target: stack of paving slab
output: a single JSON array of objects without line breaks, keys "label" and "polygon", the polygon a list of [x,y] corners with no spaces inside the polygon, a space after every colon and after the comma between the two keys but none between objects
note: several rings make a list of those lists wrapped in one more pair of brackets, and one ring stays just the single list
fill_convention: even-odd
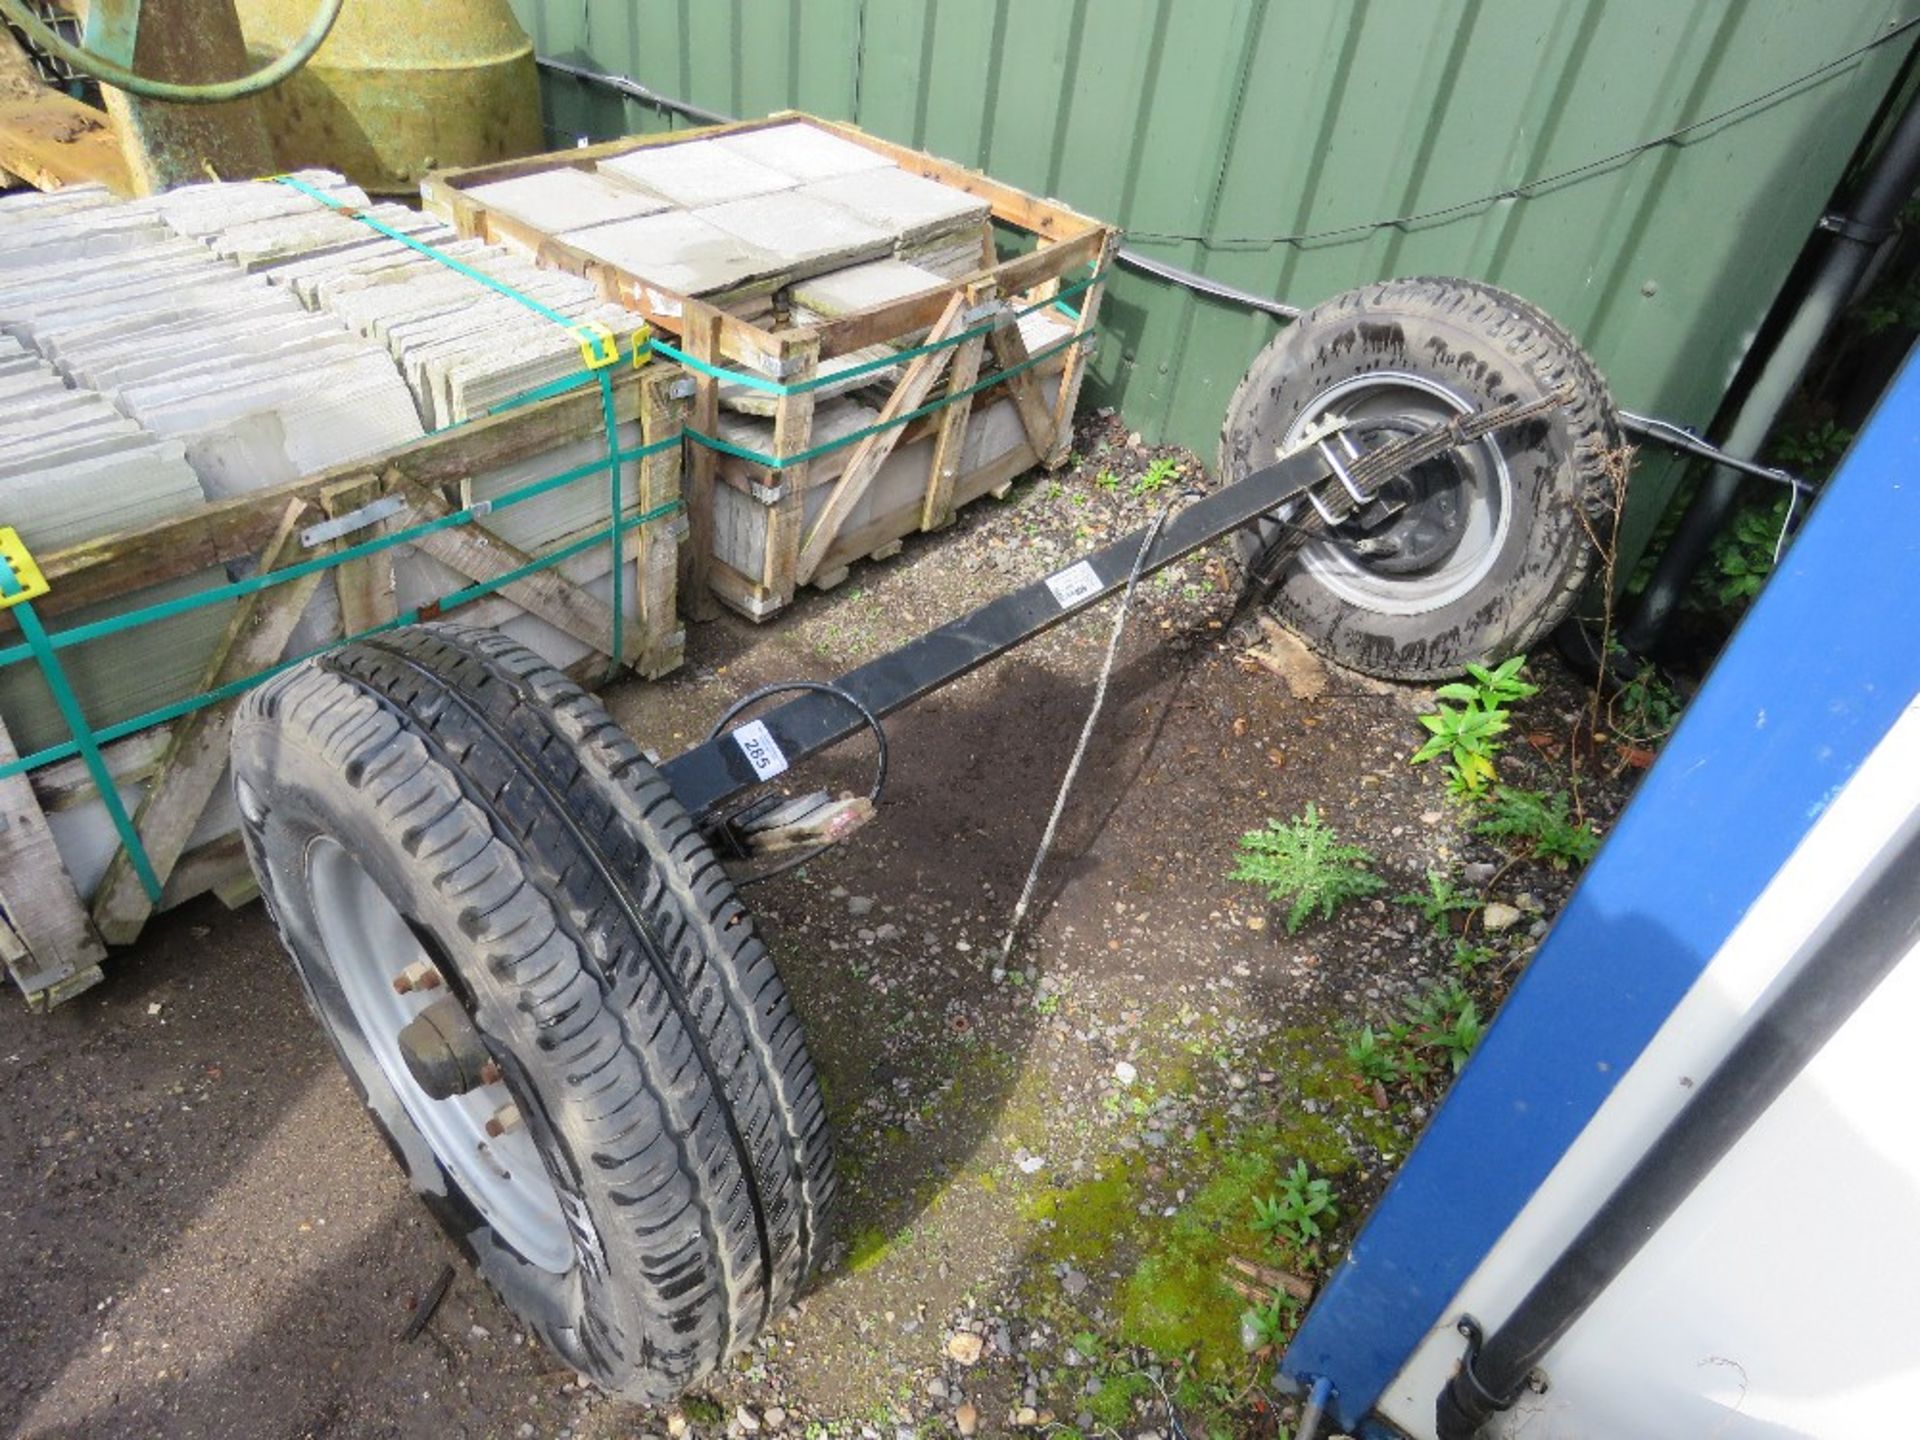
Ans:
[{"label": "stack of paving slab", "polygon": [[[771,325],[780,314],[800,326],[947,284],[987,262],[989,204],[963,191],[908,173],[884,155],[800,121],[711,138],[642,148],[600,161],[595,168],[565,166],[474,186],[466,192],[473,200],[660,288],[665,314],[676,296],[700,297],[746,320]],[[900,379],[900,366],[875,366],[893,347],[878,344],[822,363],[821,377],[853,372],[814,389],[816,406],[847,395],[844,405],[870,413]],[[729,439],[765,452],[770,449],[776,395],[744,383],[722,383],[722,408],[762,423],[728,423]]]},{"label": "stack of paving slab", "polygon": [[[920,266],[887,257],[796,283],[788,295],[794,324],[816,324],[947,285],[947,278]],[[888,461],[863,501],[841,528],[850,530],[907,502],[924,481],[925,457],[908,448]],[[813,444],[823,444],[877,422],[880,396],[842,395],[843,387],[823,387],[815,409]],[[970,427],[962,458],[963,471],[976,468],[1016,445],[1021,437],[1012,403],[1005,399],[982,409]],[[769,453],[774,432],[762,409],[735,403],[734,408],[747,413],[722,418],[722,438],[740,447]],[[1017,321],[1022,340],[1031,354],[1072,334],[1072,325],[1059,313],[1039,309]],[[810,477],[815,484],[840,473],[852,451],[848,446],[812,462]],[[902,347],[920,343],[926,332],[898,337]],[[1057,389],[1057,380],[1049,376],[1042,384],[1049,398]],[[938,395],[944,382],[937,373],[929,393]],[[740,464],[722,463],[722,473],[737,473]],[[743,545],[757,544],[757,533],[743,539]],[[939,357],[941,373],[949,362],[947,356]],[[724,404],[731,392],[724,386],[720,394]]]},{"label": "stack of paving slab", "polygon": [[[794,320],[803,317],[798,289],[813,278],[875,262],[899,260],[938,285],[986,264],[988,204],[965,192],[910,174],[882,154],[801,122],[710,138],[649,147],[601,160],[595,169],[565,166],[474,186],[466,192],[475,201],[658,288],[655,310],[670,314],[678,296],[695,296],[754,323],[771,324],[791,303]],[[737,385],[722,391],[722,404],[745,413],[769,413],[772,401],[762,392]],[[864,372],[846,385],[822,387],[815,398],[898,380],[898,371]],[[827,362],[822,373],[858,367],[887,353],[878,347]]]},{"label": "stack of paving slab", "polygon": [[[944,277],[902,261],[885,258],[795,284],[790,297],[795,324],[814,324],[945,285]],[[767,537],[767,508],[753,497],[754,475],[747,462],[723,455],[718,468],[727,484],[714,488],[715,556],[741,573],[755,573],[764,554]],[[925,491],[933,441],[927,437],[895,448],[842,523],[841,533],[852,533],[915,502]],[[962,448],[960,471],[969,474],[1017,448],[1026,437],[1013,401],[1004,397],[974,409]],[[843,439],[877,422],[881,415],[870,397],[848,395],[820,400],[814,412],[811,442],[816,446]],[[850,443],[809,462],[809,487],[803,499],[804,524],[810,525],[827,503],[829,482],[843,472],[854,452]],[[766,454],[773,448],[773,425],[757,414],[721,414],[720,437],[733,445]],[[1073,332],[1071,322],[1055,311],[1037,310],[1016,322],[1029,353],[1059,343]],[[1050,406],[1058,395],[1059,375],[1055,369],[1041,376],[1042,395]],[[917,343],[924,335],[900,336],[902,345]]]},{"label": "stack of paving slab", "polygon": [[[198,185],[127,203],[94,186],[0,198],[0,517],[40,556],[387,451],[582,368],[579,344],[564,328],[289,185],[247,182]],[[195,693],[233,612],[223,601],[63,651],[64,666],[90,722],[102,727]],[[444,225],[398,206],[376,205],[336,174],[304,172],[302,183],[531,296],[565,317],[630,330],[634,318],[601,300],[585,280],[535,268],[525,256],[460,240]],[[606,521],[605,480],[564,487],[482,521],[501,538],[536,555]],[[66,740],[68,731],[33,665],[0,669],[0,714],[21,754]],[[63,813],[55,834],[83,895],[96,883],[114,846],[98,803]],[[605,454],[602,437],[471,478],[471,499],[486,499]],[[56,630],[219,587],[240,573],[215,569],[60,615]],[[395,554],[401,605],[433,600],[470,582],[403,546]],[[530,617],[494,603],[494,618],[562,666],[581,658],[587,647]],[[317,647],[341,633],[336,590],[323,584],[289,644],[290,654]],[[570,566],[582,583],[609,592],[610,548],[597,576]],[[629,510],[637,505],[637,465],[622,474]],[[216,837],[230,821],[213,806],[206,823]],[[637,447],[640,427],[626,425],[619,442]]]}]

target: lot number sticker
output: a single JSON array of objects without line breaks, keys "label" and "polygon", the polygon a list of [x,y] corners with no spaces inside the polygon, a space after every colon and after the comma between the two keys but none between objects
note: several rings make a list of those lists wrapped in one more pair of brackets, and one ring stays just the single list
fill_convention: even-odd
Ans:
[{"label": "lot number sticker", "polygon": [[789,768],[788,761],[763,721],[754,720],[734,731],[733,737],[759,779],[763,781],[773,778]]},{"label": "lot number sticker", "polygon": [[1104,587],[1091,562],[1084,560],[1046,579],[1046,584],[1062,610],[1067,609],[1096,594]]}]

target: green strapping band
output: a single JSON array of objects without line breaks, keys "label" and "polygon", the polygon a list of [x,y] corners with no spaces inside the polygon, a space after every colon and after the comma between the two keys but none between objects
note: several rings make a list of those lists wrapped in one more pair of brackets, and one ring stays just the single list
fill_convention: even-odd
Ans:
[{"label": "green strapping band", "polygon": [[[334,649],[465,605],[607,541],[607,529],[597,528],[590,533],[495,578],[455,591],[426,607],[416,607],[378,625],[327,644],[220,687],[169,704],[94,731],[88,728],[75,731],[76,739],[58,743],[0,766],[0,780],[85,753],[89,745],[97,756],[98,747],[237,696],[272,677]],[[681,510],[684,502],[677,498],[634,516],[623,517],[617,529],[621,534]],[[129,821],[119,832],[138,866],[146,865],[145,854]],[[11,570],[0,564],[0,586],[12,584]],[[117,792],[102,786],[102,796],[111,795],[110,807],[118,808]],[[14,609],[23,612],[32,608],[25,601]],[[101,785],[101,772],[92,772],[97,787]],[[49,648],[48,658],[57,669],[58,661]],[[341,561],[351,557],[343,552],[332,560]]]},{"label": "green strapping band", "polygon": [[296,190],[337,212],[341,212],[381,234],[516,302],[571,331],[576,322],[509,285],[463,263],[432,246],[342,203],[291,175],[273,177],[280,183]]},{"label": "green strapping band", "polygon": [[[76,750],[82,758],[119,837],[128,852],[136,874],[150,902],[158,906],[162,895],[162,887],[100,750],[99,737],[93,733],[82,708],[65,675],[64,670],[30,601],[19,601],[12,607],[30,650],[38,662],[43,677],[73,738],[69,754]],[[13,596],[23,589],[11,566],[0,560],[0,596]],[[0,778],[23,771],[36,763],[30,758],[16,760],[0,770]]]},{"label": "green strapping band", "polygon": [[[350,560],[405,544],[424,535],[472,522],[489,513],[523,503],[565,485],[600,473],[609,465],[607,460],[597,460],[523,486],[489,502],[481,502],[426,522],[264,574],[56,632],[49,637],[50,648],[56,651],[232,599],[239,599],[310,574],[331,569]],[[676,435],[634,449],[614,451],[616,466],[680,445],[680,437]],[[0,669],[33,656],[31,645],[16,645],[0,651]]]},{"label": "green strapping band", "polygon": [[820,456],[857,443],[871,436],[937,412],[956,401],[993,387],[1049,359],[1054,355],[1092,339],[1093,331],[1082,331],[1044,348],[1015,367],[994,373],[957,392],[952,392],[912,410],[786,457],[766,455],[687,426],[683,430],[689,439],[710,449],[737,457],[776,471],[808,462]]},{"label": "green strapping band", "polygon": [[688,354],[670,343],[656,338],[651,345],[656,352],[689,369],[729,383],[737,383],[770,395],[783,396],[806,393],[863,374],[892,367],[919,357],[951,348],[1044,309],[1058,308],[1079,324],[1080,313],[1060,302],[1087,289],[1102,278],[1103,272],[1096,271],[1050,298],[1012,311],[1011,321],[999,316],[944,338],[788,385],[750,372],[717,366]]}]

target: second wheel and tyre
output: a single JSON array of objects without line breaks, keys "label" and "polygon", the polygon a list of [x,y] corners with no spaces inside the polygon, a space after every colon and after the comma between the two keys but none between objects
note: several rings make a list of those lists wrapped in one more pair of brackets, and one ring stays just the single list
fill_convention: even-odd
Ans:
[{"label": "second wheel and tyre", "polygon": [[[658,772],[595,700],[526,649],[489,631],[432,625],[348,645],[252,691],[236,720],[232,767],[246,845],[267,903],[314,1007],[369,1111],[418,1192],[502,1298],[563,1359],[608,1390],[644,1403],[668,1400],[750,1341],[796,1296],[821,1258],[834,1188],[823,1099],[783,983],[727,877]],[[484,1062],[463,1092],[438,1099],[418,1078],[401,1035],[431,1007],[452,997],[454,1021]]]},{"label": "second wheel and tyre", "polygon": [[[1225,482],[1270,464],[1336,416],[1359,448],[1384,444],[1474,410],[1541,398],[1570,382],[1573,398],[1543,418],[1464,446],[1388,483],[1376,499],[1327,536],[1311,540],[1272,576],[1271,612],[1312,646],[1348,667],[1392,679],[1436,679],[1529,650],[1565,618],[1612,530],[1615,487],[1609,469],[1622,443],[1607,387],[1574,339],[1542,311],[1508,292],[1472,280],[1419,278],[1387,281],[1339,295],[1303,314],[1257,357],[1229,402],[1218,463]],[[1241,555],[1257,578],[1304,514],[1286,509],[1241,536]]]}]

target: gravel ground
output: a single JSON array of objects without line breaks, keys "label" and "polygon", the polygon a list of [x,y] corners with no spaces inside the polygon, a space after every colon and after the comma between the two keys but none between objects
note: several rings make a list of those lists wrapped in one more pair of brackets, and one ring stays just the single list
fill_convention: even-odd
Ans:
[{"label": "gravel ground", "polygon": [[[1225,560],[1209,552],[1149,584],[1134,615],[1105,713],[1020,949],[1001,966],[1000,939],[1091,695],[1108,628],[1103,617],[1064,627],[890,721],[895,771],[879,821],[826,856],[748,892],[804,1017],[831,1100],[846,1187],[839,1257],[803,1303],[708,1390],[666,1413],[637,1410],[594,1392],[536,1352],[425,1217],[349,1096],[261,911],[195,904],[160,919],[96,990],[47,1018],[0,1003],[0,1230],[10,1241],[0,1259],[0,1432],[17,1435],[634,1437],[771,1433],[897,1437],[963,1434],[1273,1435],[1284,1418],[1239,1342],[1239,1312],[1284,1270],[1310,1276],[1334,1258],[1438,1097],[1439,1075],[1375,1087],[1354,1076],[1340,1037],[1363,1023],[1383,1025],[1448,968],[1451,941],[1387,898],[1443,869],[1499,905],[1472,920],[1489,953],[1464,982],[1486,1014],[1571,886],[1568,875],[1507,859],[1468,834],[1432,768],[1407,765],[1431,692],[1379,684],[1302,660],[1232,617]],[[763,628],[727,620],[693,629],[687,667],[664,684],[617,689],[609,703],[642,742],[668,754],[697,740],[726,703],[759,682],[835,673],[1143,521],[1195,468],[1179,451],[1143,451],[1106,416],[1088,422],[1074,468],[1023,486]],[[1344,839],[1372,850],[1386,890],[1290,937],[1262,897],[1225,879],[1240,833],[1312,802]],[[1561,789],[1582,695],[1543,659],[1504,772]],[[1338,1216],[1313,1243],[1254,1250],[1248,1206],[1296,1155],[1332,1181]],[[815,783],[864,788],[869,753],[859,741],[807,768]],[[1589,816],[1611,817],[1624,786],[1600,777],[1581,789]],[[446,1266],[452,1287],[417,1339],[401,1337]]]}]

